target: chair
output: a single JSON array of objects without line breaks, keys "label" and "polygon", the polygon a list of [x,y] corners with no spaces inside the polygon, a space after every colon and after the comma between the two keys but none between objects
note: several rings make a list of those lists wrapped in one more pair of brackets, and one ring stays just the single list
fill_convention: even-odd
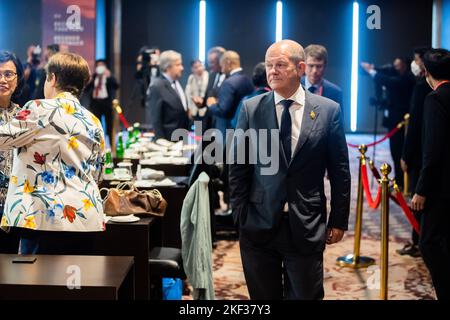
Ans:
[{"label": "chair", "polygon": [[154,247],[151,251],[149,257],[149,269],[151,289],[150,295],[151,299],[156,299],[161,300],[163,296],[162,285],[162,278],[179,278],[185,281],[186,277],[183,269],[183,265],[181,255],[181,249],[168,247]]}]

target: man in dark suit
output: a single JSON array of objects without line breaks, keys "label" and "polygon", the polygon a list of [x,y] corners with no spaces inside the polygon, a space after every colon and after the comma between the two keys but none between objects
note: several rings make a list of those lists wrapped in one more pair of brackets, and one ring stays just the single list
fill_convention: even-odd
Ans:
[{"label": "man in dark suit", "polygon": [[243,73],[240,63],[240,57],[236,52],[229,50],[224,53],[220,62],[222,72],[228,76],[221,86],[219,90],[218,98],[209,97],[207,101],[208,109],[208,113],[214,116],[214,127],[221,131],[224,138],[226,129],[231,128],[231,121],[242,98],[253,92],[254,88],[252,82],[248,76]]},{"label": "man in dark suit", "polygon": [[342,92],[341,88],[333,83],[324,78],[324,76],[328,60],[328,54],[326,48],[321,45],[311,44],[305,48],[305,62],[306,64],[305,75],[302,79],[302,85],[311,92],[328,98],[334,101],[340,105],[342,115],[343,115]]},{"label": "man in dark suit", "polygon": [[[240,232],[240,247],[245,276],[251,299],[282,299],[283,295],[289,299],[322,299],[324,295],[323,284],[323,253],[326,244],[339,242],[347,229],[350,203],[350,177],[347,147],[339,105],[331,100],[311,93],[301,86],[300,79],[305,70],[304,53],[300,44],[291,40],[284,40],[269,46],[265,59],[268,82],[273,91],[244,101],[238,122],[237,128],[249,133],[253,130],[270,137],[262,140],[236,144],[235,154],[239,157],[242,146],[246,155],[252,150],[256,150],[255,161],[230,165],[230,183],[231,203]],[[331,187],[331,210],[327,223],[327,212],[324,185],[325,170],[327,170]],[[279,165],[275,173],[263,172],[268,163],[261,161],[261,156],[271,154],[272,164]]]},{"label": "man in dark suit", "polygon": [[[207,107],[207,102],[208,98],[213,97],[217,98],[218,96],[219,89],[226,77],[226,74],[222,73],[220,64],[220,60],[222,56],[226,51],[223,47],[218,46],[210,48],[207,55],[208,61],[209,77],[207,86],[204,97],[193,97],[192,99],[198,108],[203,108]],[[208,113],[203,116],[198,116],[194,117],[194,121],[202,121],[202,129],[203,133],[207,130],[214,127],[214,117]]]},{"label": "man in dark suit", "polygon": [[90,81],[86,87],[84,95],[88,96],[90,109],[100,120],[104,115],[106,124],[105,133],[107,133],[111,140],[112,134],[113,119],[112,112],[112,102],[116,96],[116,92],[119,86],[117,81],[108,68],[105,60],[101,59],[95,62],[95,71]]},{"label": "man in dark suit", "polygon": [[[415,85],[415,78],[410,69],[410,62],[408,58],[398,57],[394,61],[393,66],[382,68],[377,68],[372,64],[364,62],[361,63],[362,68],[373,77],[376,85],[386,87],[386,91],[388,100],[388,104],[383,121],[383,125],[390,131],[396,127],[398,123],[404,120],[404,115],[408,113],[413,89]],[[395,178],[397,184],[403,189],[403,172],[400,161],[402,155],[404,140],[404,127],[389,139],[390,149],[394,164]]]},{"label": "man in dark suit", "polygon": [[[410,115],[408,128],[404,144],[401,162],[402,170],[408,173],[409,183],[408,189],[412,192],[415,190],[421,169],[422,161],[421,162],[422,154],[422,134],[423,112],[425,98],[432,91],[426,80],[424,75],[425,71],[422,59],[424,55],[430,48],[424,47],[414,49],[414,60],[411,65],[411,69],[417,80],[413,91],[409,113]],[[419,242],[419,234],[412,228],[412,242],[408,242],[402,249],[396,251],[402,255],[409,255],[415,257],[420,257]],[[416,219],[420,222],[420,212],[415,212]]]},{"label": "man in dark suit", "polygon": [[423,119],[423,140],[422,147],[423,151],[421,172],[411,204],[412,209],[416,211],[423,210],[419,246],[424,260],[430,272],[438,299],[450,300],[450,183],[450,143],[450,51],[443,49],[430,49],[424,56],[425,76],[428,83],[433,90],[425,99]]},{"label": "man in dark suit", "polygon": [[182,58],[180,54],[172,50],[168,50],[161,53],[159,60],[160,68],[162,75],[156,78],[150,85],[147,92],[146,109],[146,119],[150,119],[150,121],[154,130],[156,139],[163,138],[170,141],[172,133],[178,128],[189,129],[189,121],[187,105],[187,101],[183,89],[178,81],[181,77],[184,69],[182,63]]}]

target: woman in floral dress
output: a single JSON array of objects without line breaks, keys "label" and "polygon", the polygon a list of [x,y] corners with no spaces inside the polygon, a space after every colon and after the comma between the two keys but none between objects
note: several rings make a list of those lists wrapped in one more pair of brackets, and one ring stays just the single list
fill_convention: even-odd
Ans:
[{"label": "woman in floral dress", "polygon": [[[19,106],[13,102],[19,97],[24,85],[24,73],[22,65],[19,59],[13,53],[6,51],[0,51],[0,125],[5,124],[13,118],[19,109]],[[0,151],[0,218],[2,217],[7,191],[9,179],[11,172],[13,157],[12,150]],[[14,235],[5,233],[0,231],[0,253],[17,253],[17,241]]]},{"label": "woman in floral dress", "polygon": [[59,53],[51,57],[46,68],[47,76],[44,89],[46,99],[30,101],[8,122],[0,126],[0,151],[4,151],[14,149],[14,158],[1,228],[21,228],[19,252],[23,254],[89,254],[92,249],[92,241],[95,233],[105,229],[102,204],[97,182],[101,175],[104,146],[104,136],[100,121],[80,104],[78,99],[89,78],[89,68],[87,63],[81,56],[70,53]]}]

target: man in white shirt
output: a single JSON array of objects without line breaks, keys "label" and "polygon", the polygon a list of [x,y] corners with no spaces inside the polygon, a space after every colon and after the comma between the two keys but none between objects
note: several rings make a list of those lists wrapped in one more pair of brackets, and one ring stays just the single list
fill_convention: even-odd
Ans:
[{"label": "man in white shirt", "polygon": [[[350,177],[347,147],[339,105],[331,100],[305,91],[299,81],[305,70],[303,46],[291,40],[282,40],[271,45],[267,51],[265,60],[268,83],[273,90],[244,101],[236,129],[257,130],[259,141],[252,141],[251,134],[249,143],[237,144],[235,151],[236,157],[242,159],[242,147],[249,154],[250,146],[260,155],[271,155],[271,160],[279,162],[278,171],[268,175],[264,169],[269,165],[256,156],[256,163],[245,163],[234,161],[230,166],[230,200],[235,220],[239,227],[241,256],[246,280],[251,299],[322,299],[324,295],[323,284],[323,252],[326,245],[340,241],[347,229],[350,203]],[[329,175],[331,188],[331,210],[327,221],[327,212],[324,188],[324,174],[326,169]],[[280,137],[274,143],[271,138],[274,131]],[[273,148],[273,143],[279,144],[279,148]],[[264,141],[260,134],[267,134]],[[273,150],[279,150],[275,155]]]}]

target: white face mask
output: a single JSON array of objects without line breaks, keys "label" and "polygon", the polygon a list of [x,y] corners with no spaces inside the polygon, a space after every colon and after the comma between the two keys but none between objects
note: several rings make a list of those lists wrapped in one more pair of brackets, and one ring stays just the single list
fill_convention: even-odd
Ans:
[{"label": "white face mask", "polygon": [[96,68],[96,72],[98,75],[102,75],[106,70],[106,67],[101,65],[102,66],[97,66]]},{"label": "white face mask", "polygon": [[411,64],[411,70],[414,75],[414,76],[418,77],[420,75],[421,71],[421,69],[418,64],[414,61],[412,61]]}]

